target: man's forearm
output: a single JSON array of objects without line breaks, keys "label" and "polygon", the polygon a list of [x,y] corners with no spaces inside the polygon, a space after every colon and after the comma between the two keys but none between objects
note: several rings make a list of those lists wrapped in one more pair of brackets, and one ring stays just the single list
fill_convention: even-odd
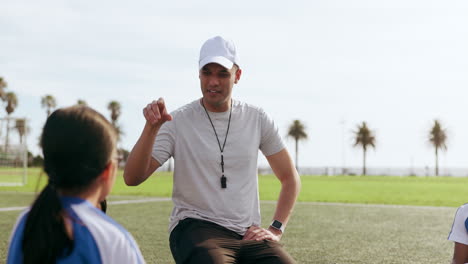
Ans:
[{"label": "man's forearm", "polygon": [[276,207],[275,213],[273,219],[277,220],[283,223],[284,226],[286,226],[288,222],[296,201],[300,191],[301,185],[299,176],[295,172],[295,176],[289,178],[283,182]]},{"label": "man's forearm", "polygon": [[126,165],[124,171],[124,179],[126,184],[132,186],[138,185],[144,181],[152,172],[149,171],[150,167],[152,149],[155,139],[160,127],[152,126],[146,123],[141,135],[128,157]]},{"label": "man's forearm", "polygon": [[[281,189],[277,204],[275,213],[273,219],[281,222],[285,227],[288,222],[300,190],[301,186],[300,178],[292,160],[287,150],[284,149],[279,152],[273,155],[267,156],[267,159],[276,176],[281,183]],[[277,232],[272,228],[268,228],[271,230]]]}]

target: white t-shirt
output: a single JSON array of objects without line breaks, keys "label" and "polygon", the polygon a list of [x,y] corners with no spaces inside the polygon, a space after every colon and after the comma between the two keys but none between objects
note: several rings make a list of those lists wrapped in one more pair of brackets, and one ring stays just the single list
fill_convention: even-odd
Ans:
[{"label": "white t-shirt", "polygon": [[452,227],[450,234],[449,232],[448,240],[455,242],[457,242],[463,244],[468,245],[468,233],[467,229],[468,211],[468,204],[463,204],[465,205],[460,206],[457,211],[454,220]]},{"label": "white t-shirt", "polygon": [[[273,155],[285,148],[284,143],[274,122],[262,109],[233,99],[231,122],[223,154],[224,158],[224,174],[227,179],[227,188],[221,188],[220,180],[222,175],[221,162],[221,154],[215,132],[199,99],[172,112],[173,120],[164,124],[157,135],[153,150],[152,155],[161,165],[172,156],[174,157],[174,181],[172,198],[174,205],[170,220],[169,230],[172,231],[179,221],[188,218],[193,218],[205,220],[218,224],[243,235],[248,227],[261,224],[258,189],[257,164],[259,149],[266,156]],[[222,148],[226,134],[230,111],[219,113],[209,112]]]}]

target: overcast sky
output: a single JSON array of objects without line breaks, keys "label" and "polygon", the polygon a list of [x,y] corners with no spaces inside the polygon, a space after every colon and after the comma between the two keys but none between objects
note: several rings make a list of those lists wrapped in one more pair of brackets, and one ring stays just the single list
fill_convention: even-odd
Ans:
[{"label": "overcast sky", "polygon": [[[275,119],[284,137],[293,119],[300,119],[306,126],[309,139],[300,144],[299,164],[303,166],[361,166],[362,150],[352,147],[353,133],[358,123],[366,121],[377,137],[377,147],[368,154],[368,167],[387,167],[434,166],[434,152],[427,141],[429,129],[437,117],[448,130],[448,151],[441,156],[441,165],[447,167],[468,167],[468,1],[420,0],[369,1],[331,0],[309,1],[224,1],[125,1],[1,0],[0,33],[0,75],[8,82],[8,89],[18,94],[19,105],[12,116],[29,118],[31,131],[28,139],[29,147],[36,154],[40,152],[36,144],[47,113],[40,105],[40,97],[50,93],[57,99],[59,107],[73,105],[80,98],[109,118],[108,104],[112,99],[122,104],[121,124],[125,133],[121,145],[131,150],[143,127],[142,108],[153,99],[164,97],[171,111],[200,97],[197,62],[200,47],[206,39],[218,35],[233,39],[240,54],[243,77],[232,93],[234,98],[262,107]],[[294,156],[293,140],[285,142]]]}]

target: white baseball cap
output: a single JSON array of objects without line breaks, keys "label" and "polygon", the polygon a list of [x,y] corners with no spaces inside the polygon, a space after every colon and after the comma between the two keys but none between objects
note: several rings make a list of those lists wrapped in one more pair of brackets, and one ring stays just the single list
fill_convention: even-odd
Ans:
[{"label": "white baseball cap", "polygon": [[199,65],[199,69],[200,69],[207,64],[212,63],[216,63],[228,69],[232,68],[234,64],[239,65],[239,60],[234,43],[219,36],[217,36],[207,40],[201,48],[200,52]]}]

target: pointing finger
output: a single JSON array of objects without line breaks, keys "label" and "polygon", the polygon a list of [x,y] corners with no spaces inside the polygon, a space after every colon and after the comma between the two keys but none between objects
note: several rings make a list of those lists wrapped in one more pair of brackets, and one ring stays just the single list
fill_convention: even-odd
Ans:
[{"label": "pointing finger", "polygon": [[158,101],[154,101],[150,104],[151,108],[151,111],[154,116],[155,120],[158,121],[161,119],[161,112],[158,105]]},{"label": "pointing finger", "polygon": [[165,120],[163,121],[168,121],[172,120],[172,116],[169,114],[168,114],[164,99],[162,98],[163,97],[159,98],[157,102],[160,113],[161,114],[161,118]]}]

